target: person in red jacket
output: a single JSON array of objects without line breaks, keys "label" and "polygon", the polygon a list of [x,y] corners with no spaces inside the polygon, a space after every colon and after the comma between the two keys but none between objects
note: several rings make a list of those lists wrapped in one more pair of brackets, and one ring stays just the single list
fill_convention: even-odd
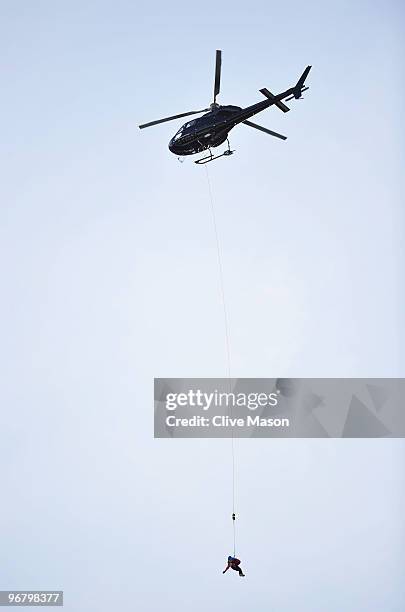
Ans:
[{"label": "person in red jacket", "polygon": [[227,572],[230,568],[234,570],[239,572],[239,576],[244,577],[245,575],[242,570],[240,566],[241,561],[237,558],[232,556],[228,556],[227,566],[223,572],[223,574]]}]

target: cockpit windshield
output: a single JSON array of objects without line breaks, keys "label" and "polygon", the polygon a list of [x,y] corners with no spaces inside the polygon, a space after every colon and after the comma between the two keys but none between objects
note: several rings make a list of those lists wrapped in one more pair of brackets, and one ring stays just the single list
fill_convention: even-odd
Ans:
[{"label": "cockpit windshield", "polygon": [[179,140],[177,139],[181,138],[183,131],[183,127],[185,126],[182,126],[176,134],[175,133],[174,140]]},{"label": "cockpit windshield", "polygon": [[197,120],[192,120],[181,127],[174,137],[174,140],[178,140],[179,139],[191,128],[196,124]]}]

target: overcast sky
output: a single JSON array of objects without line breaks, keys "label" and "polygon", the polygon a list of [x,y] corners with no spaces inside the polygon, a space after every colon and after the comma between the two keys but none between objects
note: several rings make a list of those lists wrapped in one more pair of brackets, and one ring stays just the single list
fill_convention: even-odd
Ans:
[{"label": "overcast sky", "polygon": [[182,120],[139,131],[137,124],[206,106],[212,101],[215,48],[223,49],[221,103],[245,106],[260,100],[262,86],[276,93],[294,84],[307,64],[313,64],[304,101],[292,101],[290,114],[271,108],[254,120],[289,137],[285,143],[242,125],[230,133],[235,155],[209,165],[223,255],[225,289],[230,323],[232,375],[249,377],[404,376],[404,217],[400,199],[401,99],[403,64],[403,10],[399,1],[216,2],[4,1],[0,1],[0,35],[2,76],[0,220],[1,290],[1,459],[3,494],[0,510],[2,532],[0,589],[65,589],[65,609],[70,612],[183,611],[372,612],[399,612],[404,609],[404,444],[403,440],[246,440],[238,442],[238,549],[247,577],[221,573],[232,545],[230,441],[153,440],[153,377],[226,376],[224,334],[215,246],[205,170],[187,159],[181,165],[166,147]]}]

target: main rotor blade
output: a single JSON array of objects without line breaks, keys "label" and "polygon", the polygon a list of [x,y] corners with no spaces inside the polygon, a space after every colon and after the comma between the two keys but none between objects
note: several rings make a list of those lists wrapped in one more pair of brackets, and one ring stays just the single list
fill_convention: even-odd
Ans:
[{"label": "main rotor blade", "polygon": [[[274,103],[276,107],[277,107],[284,112],[284,113],[289,111],[291,109],[285,105],[282,101],[278,100],[277,99]],[[261,90],[260,88],[260,92],[269,99],[274,100],[275,96],[266,88],[262,88]]]},{"label": "main rotor blade", "polygon": [[275,137],[276,137],[286,141],[287,137],[278,133],[251,122],[246,120],[241,123],[245,123],[244,124],[259,130]]},{"label": "main rotor blade", "polygon": [[216,97],[219,93],[220,91],[221,69],[221,54],[222,54],[221,50],[216,50],[216,61],[215,72],[214,93],[214,104],[216,101]]},{"label": "main rotor blade", "polygon": [[139,126],[140,130],[141,129],[155,125],[173,120],[191,115],[197,114],[211,110],[208,108],[197,111],[192,111],[168,117],[150,122],[140,125]]}]

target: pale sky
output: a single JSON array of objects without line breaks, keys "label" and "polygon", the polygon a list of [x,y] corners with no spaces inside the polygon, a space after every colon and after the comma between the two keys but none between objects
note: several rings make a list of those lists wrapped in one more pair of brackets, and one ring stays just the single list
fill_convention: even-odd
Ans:
[{"label": "pale sky", "polygon": [[232,375],[247,377],[404,377],[404,219],[400,189],[402,133],[400,116],[403,64],[403,10],[399,1],[222,2],[218,3],[101,1],[0,1],[2,85],[0,246],[2,266],[1,333],[2,505],[1,589],[64,589],[67,612],[183,611],[372,612],[399,612],[404,609],[404,441],[400,440],[250,440],[238,441],[238,552],[248,576],[221,573],[232,547],[229,440],[153,440],[153,377],[203,377],[227,375],[215,245],[205,171],[188,159],[181,165],[166,147],[182,120],[140,131],[137,124],[209,105],[212,98],[215,49],[223,49],[221,103],[245,106],[261,99],[260,87],[276,93],[294,84],[307,64],[313,65],[304,101],[293,102],[287,115],[271,107],[254,121],[289,136],[285,143],[242,125],[231,132],[232,157],[220,159],[209,167],[223,252],[226,297],[230,322]]}]

